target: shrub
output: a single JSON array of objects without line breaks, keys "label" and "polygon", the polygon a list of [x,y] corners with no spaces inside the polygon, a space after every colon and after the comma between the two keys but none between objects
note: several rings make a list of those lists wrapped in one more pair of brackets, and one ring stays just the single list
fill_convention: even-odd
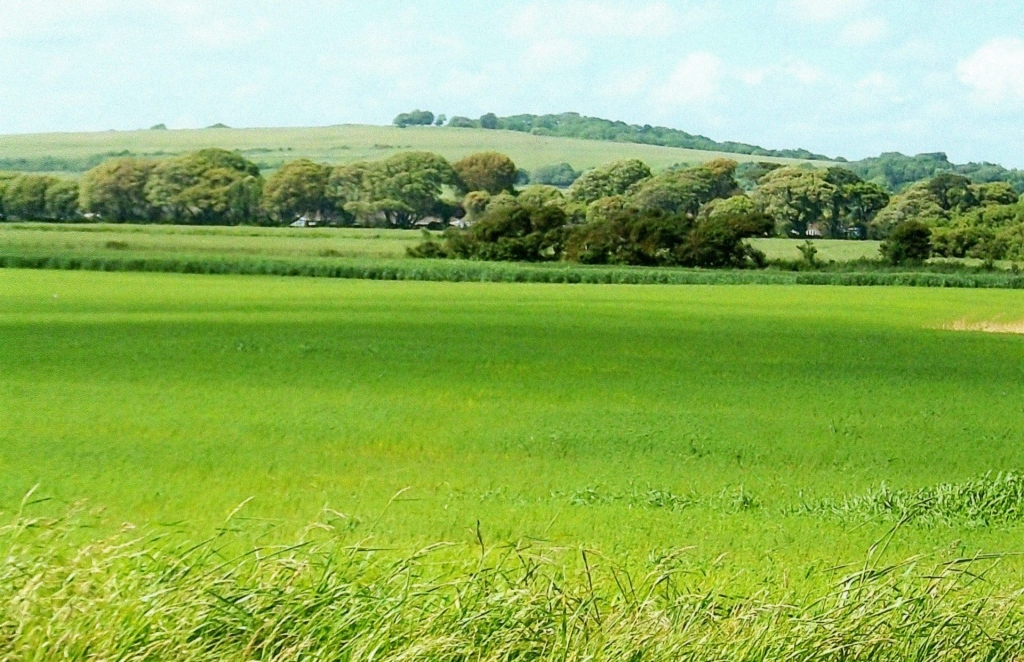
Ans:
[{"label": "shrub", "polygon": [[932,254],[931,235],[930,227],[919,221],[906,221],[895,228],[889,238],[882,244],[881,249],[884,258],[894,265],[919,264],[928,259]]},{"label": "shrub", "polygon": [[560,188],[569,188],[582,174],[574,169],[571,164],[563,162],[563,163],[549,165],[540,167],[533,172],[532,179],[534,183],[554,186]]}]

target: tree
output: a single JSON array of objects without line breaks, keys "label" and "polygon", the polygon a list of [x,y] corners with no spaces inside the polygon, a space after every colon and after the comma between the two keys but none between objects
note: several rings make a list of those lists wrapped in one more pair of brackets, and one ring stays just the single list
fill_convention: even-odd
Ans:
[{"label": "tree", "polygon": [[581,173],[575,170],[571,164],[563,162],[558,164],[543,166],[534,171],[532,177],[532,181],[537,184],[544,184],[558,187],[559,188],[568,188],[580,177]]},{"label": "tree", "polygon": [[129,158],[108,161],[85,173],[80,183],[80,207],[84,212],[98,215],[104,219],[113,222],[145,222],[155,219],[155,211],[146,196],[146,186],[157,164],[152,161]]},{"label": "tree", "polygon": [[498,117],[493,113],[487,113],[480,118],[479,122],[479,126],[484,129],[488,129],[493,130],[498,128]]},{"label": "tree", "polygon": [[754,199],[758,202],[768,215],[775,219],[779,233],[783,235],[806,236],[810,226],[823,220],[830,211],[838,191],[836,186],[830,183],[822,171],[796,167],[788,167],[772,171],[761,178],[761,184],[754,192]]},{"label": "tree", "polygon": [[626,194],[636,183],[651,177],[651,169],[640,160],[630,159],[613,162],[585,173],[575,182],[569,192],[569,196],[571,200],[588,204],[605,197]]},{"label": "tree", "polygon": [[491,200],[490,194],[485,191],[473,191],[466,195],[463,202],[463,207],[466,212],[468,220],[471,222],[478,220],[485,212]]},{"label": "tree", "polygon": [[352,214],[362,223],[371,225],[379,221],[389,226],[409,228],[419,220],[432,215],[449,215],[453,210],[441,201],[443,187],[456,185],[458,178],[453,168],[443,157],[428,152],[409,152],[395,155],[383,161],[370,163],[364,162],[336,168],[329,179],[329,193],[343,209]]},{"label": "tree", "polygon": [[476,121],[466,117],[457,116],[452,118],[448,123],[448,128],[479,128],[479,123]]},{"label": "tree", "polygon": [[48,188],[57,182],[55,178],[47,176],[31,175],[21,175],[10,181],[5,188],[3,205],[6,216],[27,220],[41,220],[46,218],[46,193]]},{"label": "tree", "polygon": [[861,181],[845,186],[842,192],[843,199],[841,208],[845,218],[847,229],[855,228],[859,238],[867,238],[869,226],[878,214],[890,204],[890,195],[877,183]]},{"label": "tree", "polygon": [[447,116],[444,114],[439,114],[435,121],[434,125],[438,127],[444,126],[447,121]]},{"label": "tree", "polygon": [[47,188],[45,201],[46,217],[54,220],[65,221],[77,218],[79,214],[79,204],[80,190],[79,183],[71,180],[58,180]]},{"label": "tree", "polygon": [[919,264],[930,258],[932,252],[931,239],[931,229],[922,222],[911,220],[903,223],[896,227],[890,236],[881,246],[882,256],[894,265]]},{"label": "tree", "polygon": [[1011,205],[1015,204],[1019,201],[1021,196],[1017,192],[1010,184],[1003,182],[993,182],[995,183],[982,184],[975,187],[976,192],[976,196],[982,205]]},{"label": "tree", "polygon": [[8,173],[0,171],[0,219],[6,219],[6,213],[3,200],[5,195],[5,193],[11,182],[17,175],[13,173]]},{"label": "tree", "polygon": [[251,222],[258,218],[259,206],[263,183],[258,166],[236,153],[220,149],[207,149],[158,163],[146,185],[146,197],[166,221],[190,224],[232,225]]},{"label": "tree", "polygon": [[316,214],[320,216],[333,217],[335,210],[334,203],[326,192],[332,171],[331,167],[303,159],[288,163],[268,178],[263,188],[262,209],[274,220],[283,223],[288,223],[306,214]]},{"label": "tree", "polygon": [[960,209],[961,211],[976,206],[977,201],[969,179],[962,176],[950,173],[941,173],[927,183],[927,189],[936,199],[941,207],[946,210]]},{"label": "tree", "polygon": [[394,125],[400,128],[405,128],[409,126],[429,126],[433,124],[435,120],[435,115],[429,111],[416,110],[411,112],[398,115],[393,121]]},{"label": "tree", "polygon": [[733,161],[723,160],[716,160],[695,168],[668,171],[641,181],[630,188],[628,195],[628,203],[639,209],[657,209],[669,214],[684,214],[694,217],[703,205],[718,198],[728,197],[739,191],[734,175],[737,164]]},{"label": "tree", "polygon": [[502,192],[514,192],[518,170],[515,164],[508,156],[495,152],[485,152],[468,156],[453,165],[454,170],[458,177],[458,186],[463,192],[480,191],[485,191],[492,195],[496,195]]},{"label": "tree", "polygon": [[520,204],[526,207],[540,208],[550,205],[563,207],[565,201],[565,197],[561,190],[553,186],[543,185],[532,185],[521,191],[518,197]]}]

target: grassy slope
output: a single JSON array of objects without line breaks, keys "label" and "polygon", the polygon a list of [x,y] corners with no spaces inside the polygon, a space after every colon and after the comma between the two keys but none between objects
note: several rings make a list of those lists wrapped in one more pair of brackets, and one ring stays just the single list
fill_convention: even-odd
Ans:
[{"label": "grassy slope", "polygon": [[540,166],[565,161],[580,169],[589,168],[621,158],[640,158],[656,169],[679,163],[697,163],[720,157],[743,161],[797,162],[788,160],[621,143],[544,137],[514,132],[469,129],[403,128],[358,125],[344,125],[334,127],[310,128],[224,129],[43,134],[0,136],[0,159],[52,157],[77,158],[127,151],[140,155],[164,156],[210,147],[238,150],[265,168],[272,169],[291,159],[305,158],[336,165],[366,159],[379,159],[400,151],[415,150],[433,151],[454,160],[474,152],[496,150],[510,155],[520,167],[532,170]]},{"label": "grassy slope", "polygon": [[[0,287],[0,503],[8,513],[34,484],[63,504],[83,498],[107,508],[106,522],[174,523],[202,532],[218,524],[236,504],[254,495],[245,513],[291,530],[312,519],[326,502],[348,516],[353,540],[369,536],[401,548],[438,540],[473,540],[478,519],[489,542],[534,537],[645,558],[648,551],[694,545],[701,559],[727,553],[729,566],[768,573],[835,560],[856,560],[886,529],[881,523],[853,527],[815,516],[783,514],[802,500],[860,492],[883,481],[913,487],[1024,466],[1022,400],[1022,338],[934,330],[954,320],[1022,319],[1024,305],[1018,293],[1002,291],[740,287],[604,287],[407,283],[232,277],[1,271]],[[1016,549],[1020,529],[908,528],[898,534],[894,552],[909,553],[959,543],[957,549]],[[705,500],[686,510],[636,508],[626,500],[603,504],[603,498],[653,488]],[[758,508],[735,510],[740,493],[755,496]],[[390,497],[407,486],[413,488],[383,513]]]}]

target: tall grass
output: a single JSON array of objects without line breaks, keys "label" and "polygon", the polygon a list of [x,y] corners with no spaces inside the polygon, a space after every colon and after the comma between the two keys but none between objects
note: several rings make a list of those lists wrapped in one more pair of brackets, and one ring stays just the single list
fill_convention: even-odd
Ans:
[{"label": "tall grass", "polygon": [[[960,558],[936,565],[919,558],[896,564],[880,564],[881,549],[863,567],[836,573],[818,592],[767,589],[755,595],[727,595],[703,568],[689,568],[681,551],[651,562],[645,574],[632,574],[592,552],[539,549],[518,545],[489,549],[481,536],[478,547],[442,555],[437,546],[397,559],[336,541],[326,523],[310,529],[295,545],[228,555],[230,532],[192,545],[132,531],[99,542],[77,543],[73,523],[18,517],[0,531],[0,660],[143,660],[236,661],[263,660],[490,661],[507,660],[794,661],[1019,660],[1024,646],[1024,608],[1019,593],[995,594],[984,586],[984,575],[994,558]],[[565,554],[580,559],[572,566],[561,561]]]},{"label": "tall grass", "polygon": [[863,495],[848,496],[838,500],[831,499],[803,507],[805,511],[848,517],[862,517],[916,524],[978,527],[1014,524],[1024,520],[1024,476],[1013,471],[955,483],[945,483],[915,490],[897,489],[884,485]]},{"label": "tall grass", "polygon": [[936,271],[865,270],[800,272],[771,270],[702,270],[554,264],[550,265],[434,260],[331,258],[270,258],[239,256],[143,256],[124,251],[113,254],[48,253],[8,252],[0,255],[0,268],[79,270],[119,272],[164,272],[175,273],[296,276],[349,279],[466,282],[711,285],[716,284],[761,284],[859,286],[892,286],[987,289],[1024,289],[1024,275],[1010,272],[992,272],[980,270]]}]

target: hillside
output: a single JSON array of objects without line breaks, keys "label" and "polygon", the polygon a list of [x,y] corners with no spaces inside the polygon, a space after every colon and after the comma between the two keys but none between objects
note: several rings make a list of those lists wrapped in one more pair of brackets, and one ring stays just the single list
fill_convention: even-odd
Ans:
[{"label": "hillside", "polygon": [[[629,124],[625,122],[585,116],[572,112],[567,113],[540,115],[525,114],[508,117],[485,116],[477,120],[461,117],[452,118],[448,126],[468,128],[490,128],[530,133],[536,135],[566,137],[653,145],[757,156],[829,161],[829,157],[802,149],[771,150],[755,145],[732,141],[719,142],[705,136],[690,133],[677,129],[659,126]],[[416,117],[414,113],[397,117],[395,124],[403,124],[402,118]],[[423,113],[422,118],[434,116],[429,113]]]},{"label": "hillside", "polygon": [[640,158],[657,170],[679,163],[699,163],[722,157],[743,161],[770,161],[782,163],[797,163],[801,160],[614,142],[532,135],[526,133],[465,128],[410,127],[404,128],[357,125],[343,125],[334,127],[304,128],[157,130],[123,132],[61,133],[0,136],[0,170],[73,173],[82,172],[113,156],[165,157],[209,147],[237,150],[266,170],[274,170],[285,162],[300,158],[335,164],[382,158],[401,151],[422,150],[436,152],[451,160],[476,152],[494,150],[509,154],[521,168],[529,170],[553,163],[567,162],[577,169],[586,169],[621,158]]}]

